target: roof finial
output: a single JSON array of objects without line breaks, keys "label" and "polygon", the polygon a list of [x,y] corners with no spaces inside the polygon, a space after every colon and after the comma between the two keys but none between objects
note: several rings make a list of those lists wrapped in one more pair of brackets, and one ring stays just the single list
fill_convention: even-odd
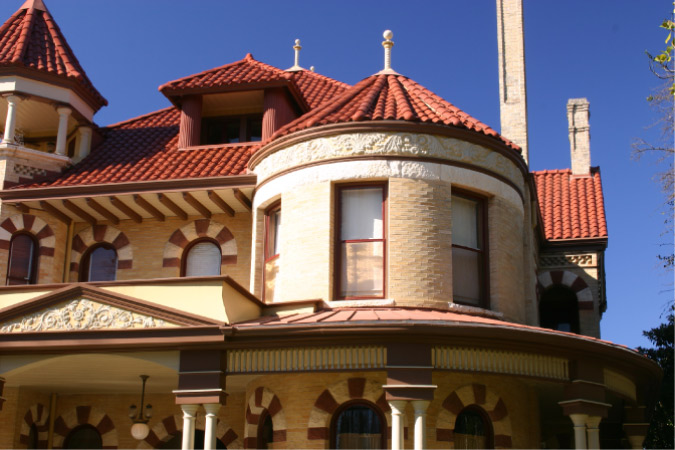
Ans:
[{"label": "roof finial", "polygon": [[391,67],[391,49],[394,45],[394,43],[391,39],[393,38],[393,32],[390,30],[385,30],[383,34],[385,41],[382,42],[382,46],[384,47],[384,69],[378,73],[381,74],[398,74]]},{"label": "roof finial", "polygon": [[299,54],[302,47],[300,44],[300,39],[296,39],[295,41],[295,45],[293,47],[295,54],[294,65],[290,68],[286,70],[288,71],[294,71],[305,70],[299,64]]}]

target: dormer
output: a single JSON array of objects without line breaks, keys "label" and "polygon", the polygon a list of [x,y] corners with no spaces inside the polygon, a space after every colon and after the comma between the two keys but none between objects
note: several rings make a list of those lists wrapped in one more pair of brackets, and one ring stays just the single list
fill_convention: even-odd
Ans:
[{"label": "dormer", "polygon": [[19,182],[21,178],[31,178],[36,174],[59,170],[64,166],[85,157],[90,151],[94,114],[108,103],[91,83],[42,0],[27,0],[0,28],[0,125],[2,129],[2,140],[0,144],[0,153],[13,159],[22,168],[6,167],[5,181]]},{"label": "dormer", "polygon": [[266,140],[284,125],[290,122],[310,109],[300,89],[294,80],[294,72],[284,71],[255,60],[250,53],[240,61],[163,84],[159,89],[171,102],[181,110],[179,141],[179,148],[262,141]]}]

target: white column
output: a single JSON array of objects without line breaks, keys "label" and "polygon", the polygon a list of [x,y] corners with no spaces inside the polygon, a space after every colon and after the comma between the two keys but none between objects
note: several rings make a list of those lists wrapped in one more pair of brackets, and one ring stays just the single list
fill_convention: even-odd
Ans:
[{"label": "white column", "polygon": [[407,402],[402,400],[388,401],[391,411],[392,428],[391,441],[391,450],[400,450],[404,449],[403,416]]},{"label": "white column", "polygon": [[217,416],[218,412],[221,407],[221,404],[203,404],[206,413],[205,420],[205,427],[204,450],[212,450],[216,449],[216,438]]},{"label": "white column", "polygon": [[79,158],[83,158],[87,156],[91,150],[91,146],[92,128],[88,126],[82,126],[78,129],[80,136],[80,143],[77,155]]},{"label": "white column", "polygon": [[55,152],[57,155],[66,156],[66,143],[68,128],[68,119],[72,111],[69,107],[58,107],[57,112],[59,115],[59,122],[57,136],[56,148]]},{"label": "white column", "polygon": [[429,405],[430,401],[422,400],[416,400],[411,402],[414,409],[414,450],[422,450],[426,448],[426,411]]},{"label": "white column", "polygon": [[585,414],[570,414],[569,416],[572,421],[574,425],[575,449],[587,449],[586,436],[586,421],[589,415]]},{"label": "white column", "polygon": [[8,143],[13,144],[14,142],[16,121],[16,108],[21,99],[17,96],[13,95],[8,95],[10,96],[5,97],[8,103],[8,107],[5,128],[4,132],[3,143]]},{"label": "white column", "polygon": [[194,450],[195,421],[196,417],[196,413],[200,405],[180,405],[183,413],[182,450]]},{"label": "white column", "polygon": [[590,416],[586,419],[587,433],[587,445],[588,449],[599,450],[600,448],[599,425],[602,418],[599,416]]}]

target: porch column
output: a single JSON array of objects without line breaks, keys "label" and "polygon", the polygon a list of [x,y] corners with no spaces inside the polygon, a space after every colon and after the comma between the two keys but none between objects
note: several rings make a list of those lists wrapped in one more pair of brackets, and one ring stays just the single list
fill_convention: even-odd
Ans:
[{"label": "porch column", "polygon": [[216,438],[217,416],[219,410],[221,406],[220,404],[203,404],[206,413],[205,420],[205,427],[204,450],[212,450],[216,449]]},{"label": "porch column", "polygon": [[63,106],[57,108],[57,112],[59,115],[59,122],[57,136],[56,148],[55,152],[57,155],[64,156],[66,155],[66,143],[68,128],[68,119],[72,111],[71,108]]},{"label": "porch column", "polygon": [[569,416],[573,423],[574,427],[575,449],[587,449],[586,432],[586,421],[589,415],[583,414],[570,414]]},{"label": "porch column", "polygon": [[404,448],[403,421],[403,415],[405,411],[406,401],[398,400],[390,401],[388,403],[391,409],[392,430],[391,435],[391,450],[401,450]]},{"label": "porch column", "polygon": [[627,437],[632,449],[642,449],[644,445],[642,445],[647,433],[649,426],[645,416],[646,407],[639,404],[632,404],[625,407],[624,414],[625,421],[623,425],[623,429]]},{"label": "porch column", "polygon": [[3,143],[14,143],[16,120],[16,109],[18,104],[21,100],[19,96],[14,95],[10,95],[5,97],[8,103],[8,108],[7,112],[5,128],[4,132]]},{"label": "porch column", "polygon": [[416,400],[411,402],[414,409],[414,450],[422,450],[426,448],[426,411],[430,403],[429,401],[423,400]]},{"label": "porch column", "polygon": [[182,450],[193,450],[194,448],[195,423],[196,415],[199,405],[190,404],[180,405],[183,412],[183,423],[182,446]]},{"label": "porch column", "polygon": [[598,416],[590,416],[586,419],[587,435],[587,443],[588,449],[599,450],[600,448],[599,427],[602,417]]}]

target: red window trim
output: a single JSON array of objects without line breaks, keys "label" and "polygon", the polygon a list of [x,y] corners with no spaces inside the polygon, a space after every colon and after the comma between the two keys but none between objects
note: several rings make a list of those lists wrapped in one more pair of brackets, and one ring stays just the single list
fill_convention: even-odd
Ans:
[{"label": "red window trim", "polygon": [[[477,202],[479,206],[479,230],[483,248],[481,250],[459,245],[452,244],[453,249],[454,247],[478,253],[482,255],[480,290],[479,308],[490,309],[490,291],[489,256],[488,223],[488,216],[487,212],[488,198],[463,189],[453,187],[451,195]],[[453,298],[453,302],[470,306],[477,306],[466,302],[456,301]]]},{"label": "red window trim", "polygon": [[[387,292],[387,243],[388,237],[387,233],[388,225],[387,209],[388,193],[388,183],[385,181],[339,184],[335,186],[335,195],[334,199],[335,211],[334,263],[333,274],[334,287],[333,290],[333,298],[336,300],[380,299],[386,298]],[[341,257],[341,243],[357,243],[360,242],[383,242],[383,294],[380,296],[340,296],[342,258]],[[341,206],[341,193],[346,190],[362,188],[364,187],[380,187],[382,190],[382,212],[383,224],[382,239],[373,239],[341,240],[341,219],[342,215]]]},{"label": "red window trim", "polygon": [[187,262],[187,258],[191,249],[196,245],[203,242],[208,242],[214,244],[219,250],[221,254],[221,260],[220,264],[222,269],[222,249],[219,243],[215,239],[208,237],[201,237],[189,243],[184,250],[182,254],[181,261],[181,266],[180,277],[186,277]]},{"label": "red window trim", "polygon": [[32,240],[33,246],[32,264],[30,269],[28,285],[37,284],[37,280],[39,271],[39,243],[35,236],[30,233],[24,231],[20,231],[13,234],[10,240],[6,279],[6,285],[9,285],[11,269],[12,267],[12,245],[15,238],[21,235],[28,236]]}]

